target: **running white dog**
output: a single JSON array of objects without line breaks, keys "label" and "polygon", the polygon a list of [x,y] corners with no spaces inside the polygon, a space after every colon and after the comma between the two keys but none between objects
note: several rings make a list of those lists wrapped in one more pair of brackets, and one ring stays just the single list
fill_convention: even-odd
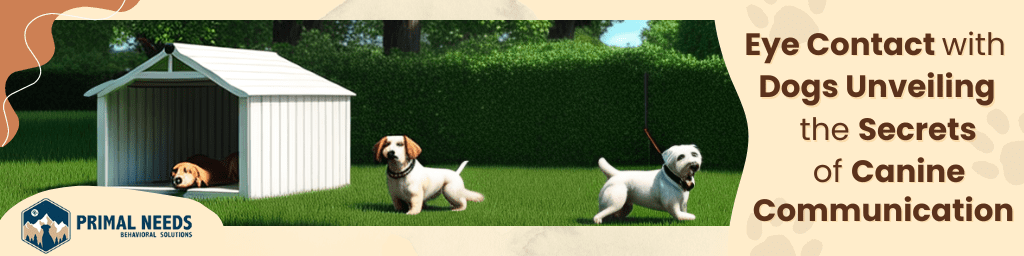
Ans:
[{"label": "running white dog", "polygon": [[604,158],[600,158],[598,162],[599,166],[608,179],[601,190],[599,197],[600,211],[594,217],[594,222],[600,224],[606,216],[611,215],[620,218],[624,218],[631,212],[633,204],[656,210],[668,212],[678,220],[694,220],[696,216],[687,212],[688,195],[695,185],[694,175],[700,168],[702,157],[695,145],[677,145],[665,150],[662,154],[665,164],[660,170],[642,171],[620,171],[610,165]]},{"label": "running white dog", "polygon": [[387,159],[387,186],[396,210],[402,211],[407,209],[406,214],[415,215],[421,212],[424,202],[433,199],[442,194],[452,206],[452,211],[461,211],[467,209],[467,201],[481,202],[484,198],[483,194],[465,189],[463,180],[459,175],[469,161],[463,161],[456,171],[445,169],[423,167],[416,159],[422,151],[421,147],[406,136],[398,135],[396,136],[386,136],[374,145],[375,158],[379,163]]}]

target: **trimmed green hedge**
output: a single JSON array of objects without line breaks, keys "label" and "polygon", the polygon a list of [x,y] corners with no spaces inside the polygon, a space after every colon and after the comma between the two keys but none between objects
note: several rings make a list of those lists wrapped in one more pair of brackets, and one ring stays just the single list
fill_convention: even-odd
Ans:
[{"label": "trimmed green hedge", "polygon": [[8,94],[31,84],[38,76],[39,82],[9,98],[9,100],[15,111],[32,110],[96,110],[96,99],[84,97],[84,93],[91,88],[115,77],[114,72],[106,73],[75,73],[49,69],[44,66],[43,75],[39,77],[39,68],[34,68],[16,72],[11,74],[6,81]]},{"label": "trimmed green hedge", "polygon": [[[281,55],[357,93],[352,106],[353,164],[373,163],[371,147],[380,137],[391,134],[408,134],[425,148],[421,159],[429,164],[455,163],[464,160],[483,165],[551,166],[594,166],[600,156],[617,165],[660,164],[660,157],[651,148],[644,132],[643,73],[649,73],[649,129],[662,149],[675,144],[697,144],[704,154],[705,168],[741,170],[745,160],[747,145],[747,126],[743,110],[722,60],[718,58],[698,60],[671,50],[654,47],[620,49],[570,41],[560,41],[518,45],[480,44],[428,53],[382,56],[378,50],[343,51],[329,45],[323,47],[279,45],[274,47]],[[44,75],[40,84],[10,99],[16,110],[95,110],[95,99],[81,96],[86,90],[111,78],[112,74],[87,75],[55,71],[44,66]],[[7,80],[8,88],[19,88],[35,80],[36,69],[13,73]]]},{"label": "trimmed green hedge", "polygon": [[619,49],[570,41],[455,49],[437,53],[407,54],[385,57],[374,51],[344,51],[280,45],[275,49],[284,57],[357,93],[352,106],[353,163],[373,163],[372,144],[387,134],[407,134],[424,148],[421,159],[428,164],[453,163],[464,160],[483,165],[495,164],[525,166],[593,166],[600,156],[617,165],[660,164],[660,157],[651,150],[644,131],[643,73],[649,73],[649,130],[662,149],[677,144],[695,144],[704,152],[704,168],[742,170],[747,150],[747,125],[742,107],[721,58],[700,60],[657,47]]}]

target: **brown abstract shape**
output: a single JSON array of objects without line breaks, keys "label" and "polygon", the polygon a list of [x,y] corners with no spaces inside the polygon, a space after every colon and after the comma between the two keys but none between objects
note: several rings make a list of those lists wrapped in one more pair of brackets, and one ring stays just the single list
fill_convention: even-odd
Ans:
[{"label": "brown abstract shape", "polygon": [[[122,11],[127,11],[135,6],[140,0],[57,0],[53,1],[7,1],[2,4],[2,13],[0,17],[0,56],[4,56],[4,60],[0,62],[0,72],[5,78],[17,71],[37,67],[35,59],[29,52],[25,44],[26,38],[40,65],[47,63],[52,58],[54,51],[54,45],[51,30],[52,24],[58,15],[48,15],[36,19],[29,28],[26,35],[25,28],[33,18],[46,13],[58,13],[79,7],[90,7],[106,9],[113,11],[120,7]],[[7,116],[7,124],[0,128],[0,134],[8,140],[1,142],[0,146],[6,145],[14,138],[19,126],[19,121],[12,106],[7,100],[4,104],[4,110]],[[6,100],[7,94],[28,85],[10,85],[13,87],[8,89],[5,81],[3,97],[0,101]],[[7,130],[8,125],[10,129],[10,135]],[[88,17],[92,18],[104,18],[102,17]]]}]

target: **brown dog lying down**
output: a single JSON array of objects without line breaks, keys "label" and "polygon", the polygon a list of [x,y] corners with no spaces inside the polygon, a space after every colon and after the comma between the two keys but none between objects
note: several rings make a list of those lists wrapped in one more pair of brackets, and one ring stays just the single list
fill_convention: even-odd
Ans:
[{"label": "brown dog lying down", "polygon": [[227,157],[223,161],[219,161],[200,154],[189,157],[185,162],[180,162],[173,167],[172,176],[172,183],[175,188],[204,187],[227,184],[237,183],[239,179],[238,172],[238,153],[236,152]]}]

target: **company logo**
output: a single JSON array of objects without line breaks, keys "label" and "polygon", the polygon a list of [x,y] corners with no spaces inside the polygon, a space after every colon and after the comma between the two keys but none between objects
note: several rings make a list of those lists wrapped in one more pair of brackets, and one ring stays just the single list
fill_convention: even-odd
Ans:
[{"label": "company logo", "polygon": [[67,242],[70,238],[68,223],[70,214],[68,210],[48,199],[44,199],[22,212],[22,240],[44,253],[48,253]]}]

